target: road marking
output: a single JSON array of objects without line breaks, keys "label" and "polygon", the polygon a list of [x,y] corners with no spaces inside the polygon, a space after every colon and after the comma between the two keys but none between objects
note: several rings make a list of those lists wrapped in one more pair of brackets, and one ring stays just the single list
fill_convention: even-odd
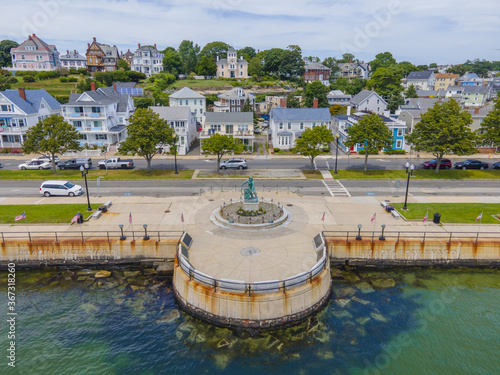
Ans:
[{"label": "road marking", "polygon": [[45,197],[41,199],[38,201],[34,203],[37,204],[38,204],[45,200],[46,198]]},{"label": "road marking", "polygon": [[331,195],[332,196],[344,196],[351,197],[351,196],[347,189],[337,180],[322,180],[323,183]]}]

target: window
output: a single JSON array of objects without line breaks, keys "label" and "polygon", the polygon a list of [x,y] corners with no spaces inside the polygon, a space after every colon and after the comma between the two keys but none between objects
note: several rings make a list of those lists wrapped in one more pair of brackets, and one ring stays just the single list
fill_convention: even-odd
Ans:
[{"label": "window", "polygon": [[198,104],[197,103],[197,100],[195,98],[194,100],[194,105]]},{"label": "window", "polygon": [[102,121],[93,121],[94,127],[97,128],[102,128]]},{"label": "window", "polygon": [[282,136],[278,137],[278,144],[282,146],[286,146],[289,145],[289,137],[287,136]]},{"label": "window", "polygon": [[247,132],[248,130],[248,125],[238,125],[238,131],[242,132],[241,131]]},{"label": "window", "polygon": [[188,100],[185,100],[185,104],[187,107],[188,103]]},{"label": "window", "polygon": [[96,140],[107,140],[107,134],[96,134],[95,136]]},{"label": "window", "polygon": [[282,130],[283,128],[283,123],[279,123],[279,129]]},{"label": "window", "polygon": [[82,121],[73,121],[73,126],[77,128],[81,128],[82,126]]},{"label": "window", "polygon": [[101,107],[91,107],[92,114],[93,113],[101,113]]},{"label": "window", "polygon": [[83,140],[87,140],[87,134],[80,134],[80,139]]},{"label": "window", "polygon": [[1,105],[1,107],[0,107],[2,112],[10,112],[11,110],[11,106],[9,105]]},{"label": "window", "polygon": [[377,103],[378,105],[380,101],[381,100],[377,99]]},{"label": "window", "polygon": [[221,68],[224,69],[224,65],[222,63]]},{"label": "window", "polygon": [[396,143],[396,149],[401,149],[402,145],[402,141],[401,140],[397,140]]},{"label": "window", "polygon": [[20,119],[18,120],[19,126],[20,127],[26,126],[25,125],[24,119]]},{"label": "window", "polygon": [[300,124],[300,130],[303,130],[304,128],[304,124],[302,121]]},{"label": "window", "polygon": [[287,129],[290,130],[291,130],[292,126],[292,123],[290,122],[289,121]]},{"label": "window", "polygon": [[397,136],[399,137],[403,136],[403,129],[398,129]]}]

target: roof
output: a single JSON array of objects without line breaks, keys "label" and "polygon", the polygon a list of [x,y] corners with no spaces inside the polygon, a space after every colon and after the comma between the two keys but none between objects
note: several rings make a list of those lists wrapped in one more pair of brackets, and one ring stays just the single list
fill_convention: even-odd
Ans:
[{"label": "roof", "polygon": [[349,116],[344,114],[339,114],[341,115],[335,115],[331,117],[334,118],[340,121],[347,121],[347,120]]},{"label": "roof", "polygon": [[488,87],[484,86],[460,86],[464,88],[463,89],[462,93],[465,94],[486,94],[488,90]]},{"label": "roof", "polygon": [[413,71],[408,75],[407,80],[425,80],[430,78],[434,72],[431,70],[427,70],[423,71]]},{"label": "roof", "polygon": [[61,54],[60,57],[61,60],[86,60],[86,57],[80,54],[76,51],[70,52],[69,51],[65,54]]},{"label": "roof", "polygon": [[134,88],[134,87],[136,83],[134,82],[115,82],[112,84],[117,86],[116,87],[117,89],[124,88]]},{"label": "roof", "polygon": [[331,69],[325,66],[321,63],[319,62],[315,62],[305,61],[305,69],[308,70],[328,70],[330,71]]},{"label": "roof", "polygon": [[205,122],[209,122],[232,123],[230,122],[237,123],[253,123],[253,112],[205,112]]},{"label": "roof", "polygon": [[150,106],[149,108],[159,115],[161,119],[169,120],[178,119],[188,119],[190,114],[191,114],[191,110],[189,106],[168,107],[166,106]]},{"label": "roof", "polygon": [[418,98],[419,97],[426,97],[435,96],[437,95],[437,91],[433,90],[416,90]]},{"label": "roof", "polygon": [[[471,113],[472,117],[478,117],[483,118],[487,116],[489,112],[493,109],[493,105],[487,104],[487,105],[477,108],[472,108],[466,109],[467,111]],[[477,109],[479,113],[475,113]]]},{"label": "roof", "polygon": [[[227,58],[222,58],[216,62],[218,66],[219,65],[222,64],[227,63]],[[237,63],[242,64],[248,64],[248,61],[244,59],[236,58]]]},{"label": "roof", "polygon": [[[115,91],[113,87],[105,87],[103,88],[99,88],[95,91],[86,91],[80,94],[70,94],[69,102],[65,105],[83,105],[89,102],[89,105],[108,105],[118,103],[117,112],[127,112],[128,101],[130,96],[127,94],[121,94]],[[94,101],[85,101],[79,100],[83,95],[88,95]]]},{"label": "roof", "polygon": [[353,105],[358,105],[368,98],[370,96],[373,94],[377,95],[378,96],[383,100],[375,91],[365,90],[363,90],[360,92],[351,99],[351,103],[355,104]]},{"label": "roof", "polygon": [[298,121],[315,121],[322,122],[331,121],[331,116],[329,108],[274,108],[271,112],[271,116],[275,122]]},{"label": "roof", "polygon": [[221,94],[218,94],[218,98],[223,99],[239,99],[248,97],[251,101],[255,100],[255,96],[252,94],[248,93],[244,90],[238,87],[234,88]]},{"label": "roof", "polygon": [[112,127],[107,131],[110,133],[119,133],[125,130],[126,128],[126,126],[124,125],[116,125]]},{"label": "roof", "polygon": [[443,74],[437,73],[439,74],[435,74],[436,79],[437,78],[441,78],[441,79],[445,78],[450,79],[455,79],[459,78],[459,74],[445,73],[441,73]]},{"label": "roof", "polygon": [[458,91],[462,92],[466,86],[460,86],[454,85],[450,85],[449,87],[448,85],[447,91],[455,91],[459,92]]},{"label": "roof", "polygon": [[28,39],[15,48],[12,49],[12,51],[25,51],[24,47],[29,46],[35,46],[37,51],[45,50],[46,51],[51,52],[55,50],[56,51],[57,51],[54,45],[49,45],[42,40],[35,35],[37,34],[32,34],[34,35],[29,35]]},{"label": "roof", "polygon": [[[406,99],[407,103],[403,105],[400,106],[401,110],[411,110],[418,109],[426,111],[431,107],[437,102],[440,100],[437,98],[408,98]],[[442,102],[446,102],[451,98],[444,98],[443,97]]]},{"label": "roof", "polygon": [[5,97],[27,114],[34,114],[39,112],[40,105],[43,99],[49,106],[51,110],[61,110],[61,104],[44,89],[32,90],[25,90],[26,98],[25,102],[19,95],[19,90],[15,89],[10,89],[1,92]]},{"label": "roof", "polygon": [[460,78],[461,80],[474,79],[480,79],[480,77],[475,73],[468,72],[466,73]]},{"label": "roof", "polygon": [[168,96],[171,98],[180,99],[206,99],[206,97],[196,92],[190,88],[188,87],[184,87]]}]

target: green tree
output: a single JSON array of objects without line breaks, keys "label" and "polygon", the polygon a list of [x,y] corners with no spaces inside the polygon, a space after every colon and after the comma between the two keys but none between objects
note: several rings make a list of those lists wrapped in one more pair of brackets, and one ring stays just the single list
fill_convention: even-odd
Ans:
[{"label": "green tree", "polygon": [[164,72],[169,73],[177,77],[183,69],[183,63],[180,56],[177,52],[173,51],[168,51],[164,54],[163,61]]},{"label": "green tree", "polygon": [[391,114],[394,114],[398,109],[400,106],[405,104],[405,101],[402,95],[398,94],[399,95],[393,95],[388,101],[388,110],[389,108]]},{"label": "green tree", "polygon": [[342,59],[338,60],[338,63],[343,63],[358,62],[358,61],[353,54],[349,53],[345,53],[342,55]]},{"label": "green tree", "polygon": [[144,157],[147,162],[147,172],[151,173],[151,163],[153,158],[157,153],[158,148],[164,147],[173,143],[173,130],[167,122],[159,118],[159,115],[150,109],[140,108],[129,118],[129,123],[127,126],[128,137],[121,143],[119,151],[122,153],[126,153],[130,152],[138,155]]},{"label": "green tree", "polygon": [[393,95],[399,95],[404,89],[401,83],[401,79],[403,78],[403,73],[402,69],[398,66],[394,65],[386,68],[380,68],[375,71],[372,75],[370,80],[368,81],[367,86],[375,91],[380,95],[385,98],[390,97]]},{"label": "green tree", "polygon": [[355,124],[348,128],[348,138],[345,144],[348,147],[352,147],[359,143],[363,148],[365,153],[364,172],[367,173],[367,168],[368,156],[371,154],[377,154],[381,148],[392,149],[393,139],[392,133],[381,118],[376,114],[371,114],[365,116]]},{"label": "green tree", "polygon": [[248,97],[247,97],[241,110],[241,112],[253,112],[253,108],[251,103]]},{"label": "green tree", "polygon": [[437,63],[431,63],[430,65],[429,63],[429,68],[437,69]]},{"label": "green tree", "polygon": [[180,44],[178,49],[178,53],[182,62],[182,69],[185,74],[189,74],[195,71],[198,60],[198,54],[200,51],[200,47],[196,44],[191,41],[187,40],[183,40]]},{"label": "green tree", "polygon": [[338,66],[338,62],[336,58],[332,57],[328,57],[323,60],[322,64],[330,69],[331,69],[331,76],[332,76],[340,69]]},{"label": "green tree", "polygon": [[396,60],[390,52],[383,52],[385,53],[380,53],[376,55],[375,59],[369,63],[372,70],[373,71],[375,71],[380,68],[386,68],[392,65],[393,65],[397,64]]},{"label": "green tree", "polygon": [[303,76],[305,71],[305,64],[302,58],[300,46],[296,45],[289,45],[285,51],[284,49],[281,55],[281,60],[279,68],[278,73],[282,79],[285,79]]},{"label": "green tree", "polygon": [[459,74],[459,76],[463,76],[467,71],[467,68],[463,65],[456,65],[447,69],[447,73],[455,74]]},{"label": "green tree", "polygon": [[403,76],[407,76],[410,72],[419,70],[416,66],[411,63],[407,61],[403,61],[397,64],[400,67],[403,74]]},{"label": "green tree", "polygon": [[248,74],[251,76],[262,76],[263,74],[263,69],[262,60],[261,58],[256,56],[251,59],[248,66]]},{"label": "green tree", "polygon": [[330,105],[329,111],[330,109],[330,113],[332,116],[339,115],[346,115],[347,113],[347,106],[343,106],[339,104],[335,104],[331,106]]},{"label": "green tree", "polygon": [[321,154],[323,148],[328,148],[330,144],[334,141],[334,137],[331,131],[325,124],[320,126],[316,126],[312,128],[307,128],[302,134],[300,138],[295,141],[295,149],[300,155],[309,157],[311,164],[311,173],[314,169],[314,160],[317,156]]},{"label": "green tree", "polygon": [[264,73],[269,75],[278,74],[282,61],[282,57],[285,50],[278,48],[274,48],[265,51],[264,65],[263,67]]},{"label": "green tree", "polygon": [[196,65],[196,72],[198,75],[209,76],[215,76],[217,71],[217,66],[216,62],[213,58],[212,56],[201,56]]},{"label": "green tree", "polygon": [[411,84],[406,91],[405,94],[407,98],[418,98],[417,90],[413,84]]},{"label": "green tree", "polygon": [[137,108],[147,108],[154,105],[154,100],[153,98],[143,97],[134,97],[134,106]]},{"label": "green tree", "polygon": [[290,92],[287,96],[287,108],[300,108],[301,106],[301,104],[298,96],[294,92]]},{"label": "green tree", "polygon": [[161,73],[156,76],[155,81],[155,89],[159,90],[161,92],[167,89],[171,84],[175,82],[175,76],[171,74]]},{"label": "green tree", "polygon": [[441,104],[437,103],[426,112],[422,114],[421,121],[415,125],[413,132],[407,136],[407,140],[416,151],[420,151],[432,153],[438,160],[436,170],[438,174],[442,157],[446,154],[467,155],[475,153],[476,137],[469,127],[472,122],[471,114],[467,111],[462,111],[458,102],[453,99]]},{"label": "green tree", "polygon": [[224,42],[219,41],[215,41],[210,43],[206,44],[200,52],[201,57],[202,56],[211,56],[216,61],[218,56],[220,59],[228,57],[227,56],[227,51],[231,46],[228,44]]},{"label": "green tree", "polygon": [[55,155],[61,155],[69,151],[78,151],[82,149],[79,143],[80,135],[74,126],[66,122],[61,115],[52,115],[40,121],[34,126],[28,129],[24,138],[23,150],[26,154],[35,153],[39,153],[50,154],[52,161],[52,169],[54,174],[57,173],[55,161]]},{"label": "green tree", "polygon": [[305,106],[309,108],[313,108],[313,102],[315,98],[318,99],[318,107],[322,108],[323,107],[329,107],[327,96],[329,89],[328,87],[324,85],[319,81],[315,81],[307,85],[305,92]]},{"label": "green tree", "polygon": [[240,142],[229,135],[215,133],[207,139],[202,140],[201,147],[204,153],[208,155],[217,155],[217,172],[220,167],[220,162],[222,157],[226,154],[233,153],[233,152],[237,153],[242,151],[243,146]]},{"label": "green tree", "polygon": [[[94,79],[98,82],[99,82],[105,86],[111,86],[114,80],[114,77],[113,72],[109,71],[99,71],[94,73]],[[125,74],[123,71],[121,72]]]},{"label": "green tree", "polygon": [[243,58],[249,62],[252,58],[256,56],[256,52],[254,48],[249,46],[247,46],[237,51],[237,55],[238,57],[243,56]]},{"label": "green tree", "polygon": [[481,124],[480,130],[481,138],[484,144],[489,145],[500,146],[500,96],[495,101],[495,103],[492,109],[488,114]]},{"label": "green tree", "polygon": [[18,43],[14,41],[10,40],[2,40],[0,43],[0,67],[3,67],[12,66],[12,63],[10,51],[13,48],[18,47]]},{"label": "green tree", "polygon": [[428,70],[429,67],[427,65],[423,64],[419,65],[417,65],[417,70],[419,71],[423,71]]},{"label": "green tree", "polygon": [[127,71],[129,71],[131,69],[129,64],[127,60],[122,58],[122,59],[119,60],[117,64],[117,68],[120,69]]}]

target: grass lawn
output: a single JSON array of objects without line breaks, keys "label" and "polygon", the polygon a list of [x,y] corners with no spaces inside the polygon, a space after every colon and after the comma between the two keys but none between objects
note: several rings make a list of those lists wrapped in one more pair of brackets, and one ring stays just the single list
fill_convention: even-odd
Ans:
[{"label": "grass lawn", "polygon": [[306,169],[308,170],[302,170],[306,178],[311,179],[323,179],[321,172],[317,170],[312,171],[312,173],[310,169]]},{"label": "grass lawn", "polygon": [[49,94],[53,95],[69,95],[72,91],[76,92],[76,86],[83,78],[79,75],[70,75],[67,77],[74,77],[78,78],[79,82],[67,82],[63,83],[59,81],[59,78],[57,78],[25,83],[22,77],[16,77],[19,82],[11,85],[14,90],[20,87],[23,87],[28,90],[33,89],[45,89]]},{"label": "grass lawn", "polygon": [[500,204],[466,203],[411,203],[407,204],[408,210],[406,211],[402,210],[404,203],[394,203],[395,208],[407,219],[412,220],[423,220],[427,211],[428,213],[428,220],[433,220],[434,213],[441,213],[441,222],[448,223],[473,224],[479,224],[479,221],[475,222],[476,218],[483,212],[482,223],[487,224],[500,224],[500,221],[490,215],[500,215]]},{"label": "grass lawn", "polygon": [[[98,176],[102,179],[118,180],[122,179],[127,180],[158,179],[191,179],[194,172],[193,170],[179,170],[177,175],[173,170],[153,170],[148,174],[146,170],[108,170],[107,175],[105,170],[90,170],[87,176],[88,179],[95,180]],[[31,179],[44,180],[53,179],[82,180],[81,173],[79,170],[57,170],[57,174],[53,174],[52,170],[2,170],[0,174],[0,180],[5,179]]]},{"label": "grass lawn", "polygon": [[[459,170],[453,169],[445,170],[441,170],[436,174],[434,170],[429,170],[419,169],[414,171],[413,178],[418,179],[454,179],[458,180],[465,179],[500,179],[500,170]],[[349,170],[338,170],[337,179],[406,179],[407,175],[405,170],[368,170],[366,174],[361,170],[347,169]]]},{"label": "grass lawn", "polygon": [[[25,212],[27,218],[28,224],[49,223],[65,223],[69,224],[78,211],[83,214],[84,219],[86,219],[93,213],[87,211],[87,203],[83,204],[56,204],[24,205],[0,205],[0,224],[13,224],[26,225],[26,220],[15,221],[15,217]],[[103,203],[95,203],[90,206],[95,210]]]}]

